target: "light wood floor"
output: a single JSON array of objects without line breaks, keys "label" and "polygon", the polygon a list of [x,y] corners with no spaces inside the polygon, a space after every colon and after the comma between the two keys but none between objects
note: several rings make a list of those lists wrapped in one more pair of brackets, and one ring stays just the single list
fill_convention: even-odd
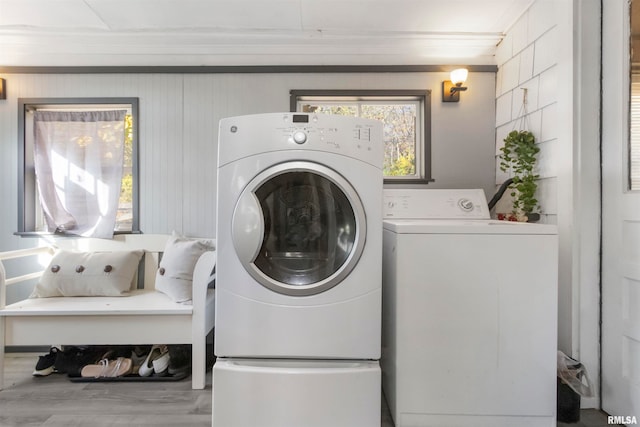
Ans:
[{"label": "light wood floor", "polygon": [[[66,375],[56,374],[41,378],[32,377],[32,373],[37,361],[37,355],[8,355],[5,359],[5,388],[0,393],[0,427],[79,427],[146,426],[161,427],[204,426],[211,427],[211,376],[209,371],[205,390],[192,390],[190,378],[175,382],[72,383]],[[384,401],[380,427],[394,427]]]},{"label": "light wood floor", "polygon": [[[36,355],[10,355],[5,358],[5,389],[0,392],[0,427],[85,427],[152,426],[156,427],[199,426],[211,427],[211,374],[207,375],[207,384],[205,390],[192,390],[190,378],[176,382],[73,383],[69,381],[66,375],[55,374],[42,378],[33,377],[32,373],[37,359]],[[593,427],[607,426],[606,414],[596,410],[582,410],[580,424],[558,424],[558,426]],[[393,427],[393,423],[384,399],[382,403],[381,427]]]},{"label": "light wood floor", "polygon": [[30,427],[35,426],[64,427],[151,426],[204,426],[211,427],[211,375],[208,375],[208,384],[204,390],[191,390],[191,378],[175,382],[71,383],[66,375],[57,374],[39,378],[31,376],[38,356],[19,356],[8,355],[5,359],[5,388],[0,393],[0,427]]}]

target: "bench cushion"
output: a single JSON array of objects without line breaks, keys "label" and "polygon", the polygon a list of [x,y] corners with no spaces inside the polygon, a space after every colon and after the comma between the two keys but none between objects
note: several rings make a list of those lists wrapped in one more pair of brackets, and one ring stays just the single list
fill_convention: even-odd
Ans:
[{"label": "bench cushion", "polygon": [[130,290],[133,278],[143,254],[142,250],[128,251],[98,252],[76,252],[61,250],[56,253],[33,290],[31,298],[74,296],[120,296]]}]

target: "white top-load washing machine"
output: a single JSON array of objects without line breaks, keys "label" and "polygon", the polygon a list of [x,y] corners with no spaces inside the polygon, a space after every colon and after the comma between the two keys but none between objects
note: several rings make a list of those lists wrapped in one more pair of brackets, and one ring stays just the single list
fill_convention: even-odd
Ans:
[{"label": "white top-load washing machine", "polygon": [[396,427],[418,426],[425,427],[469,426],[474,427],[555,427],[556,394],[557,300],[557,279],[558,247],[556,226],[491,220],[483,190],[384,190],[383,278],[383,348],[382,352],[383,388]]},{"label": "white top-load washing machine", "polygon": [[381,265],[382,241],[382,125],[378,121],[339,116],[290,113],[274,113],[224,119],[220,121],[218,171],[216,321],[213,409],[214,426],[228,427],[239,426],[372,426],[380,423]]}]

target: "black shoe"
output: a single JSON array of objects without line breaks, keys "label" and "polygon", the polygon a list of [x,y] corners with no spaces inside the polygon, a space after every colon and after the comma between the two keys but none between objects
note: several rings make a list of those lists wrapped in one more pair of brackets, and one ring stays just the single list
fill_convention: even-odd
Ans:
[{"label": "black shoe", "polygon": [[85,366],[96,362],[102,353],[102,348],[84,347],[79,347],[71,346],[65,348],[64,352],[59,352],[55,364],[55,371],[59,373],[65,373],[70,377],[80,377],[81,370]]},{"label": "black shoe", "polygon": [[170,359],[168,371],[169,375],[175,376],[187,374],[191,372],[191,363],[192,357],[190,345],[168,345]]},{"label": "black shoe", "polygon": [[57,357],[61,352],[57,347],[51,347],[49,353],[43,356],[39,356],[35,369],[32,375],[39,377],[47,376],[51,374],[55,371],[55,364]]}]

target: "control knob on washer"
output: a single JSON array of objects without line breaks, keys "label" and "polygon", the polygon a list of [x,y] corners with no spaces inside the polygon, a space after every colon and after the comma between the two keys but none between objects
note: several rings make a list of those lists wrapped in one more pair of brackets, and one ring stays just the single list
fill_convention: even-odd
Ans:
[{"label": "control knob on washer", "polygon": [[465,198],[458,200],[458,204],[461,209],[466,212],[470,212],[474,209],[473,202],[470,200]]},{"label": "control knob on washer", "polygon": [[296,131],[295,133],[294,131],[293,138],[294,142],[298,144],[302,144],[306,142],[307,140],[307,136],[305,132],[301,131]]}]

